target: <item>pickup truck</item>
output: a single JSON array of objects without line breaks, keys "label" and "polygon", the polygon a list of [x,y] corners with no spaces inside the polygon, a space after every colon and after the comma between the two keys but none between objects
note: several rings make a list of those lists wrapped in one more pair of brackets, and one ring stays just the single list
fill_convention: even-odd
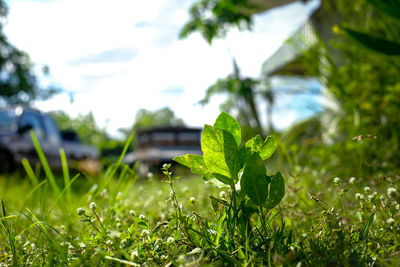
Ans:
[{"label": "pickup truck", "polygon": [[0,173],[4,173],[11,172],[21,165],[21,160],[26,157],[32,166],[40,163],[38,156],[30,136],[28,132],[33,131],[38,139],[44,153],[51,168],[56,169],[61,169],[61,163],[58,149],[63,148],[65,151],[69,166],[86,161],[92,161],[97,162],[99,154],[98,150],[91,146],[80,143],[77,134],[72,131],[68,131],[60,132],[51,116],[34,109],[17,106],[13,107],[0,108]]}]

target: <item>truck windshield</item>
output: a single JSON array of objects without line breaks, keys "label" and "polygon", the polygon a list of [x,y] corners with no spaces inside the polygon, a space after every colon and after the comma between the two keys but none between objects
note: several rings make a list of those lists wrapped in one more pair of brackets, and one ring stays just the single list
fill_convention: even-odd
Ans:
[{"label": "truck windshield", "polygon": [[0,110],[0,130],[11,130],[14,126],[15,128],[16,115],[15,110]]}]

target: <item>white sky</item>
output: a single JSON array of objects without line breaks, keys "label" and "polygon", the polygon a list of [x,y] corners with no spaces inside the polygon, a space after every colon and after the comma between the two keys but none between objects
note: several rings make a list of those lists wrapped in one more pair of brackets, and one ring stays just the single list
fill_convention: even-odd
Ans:
[{"label": "white sky", "polygon": [[[118,128],[127,128],[133,124],[136,112],[140,108],[154,110],[168,106],[190,126],[202,126],[206,123],[213,123],[219,112],[219,104],[225,99],[221,96],[214,99],[210,104],[203,106],[196,104],[203,97],[208,86],[232,72],[232,64],[231,55],[234,55],[243,75],[255,77],[260,75],[261,65],[306,18],[319,2],[315,0],[305,4],[300,2],[264,13],[256,16],[253,32],[239,32],[233,29],[224,40],[215,40],[211,47],[196,33],[183,40],[178,39],[179,30],[188,19],[188,9],[195,0],[150,0],[146,1],[132,0],[7,0],[10,10],[5,32],[11,42],[21,49],[26,51],[37,66],[48,65],[52,76],[41,83],[52,84],[74,94],[74,100],[71,104],[68,93],[63,93],[46,102],[37,102],[35,106],[44,111],[63,109],[72,116],[92,111],[99,125],[107,128],[108,132],[115,135]],[[286,105],[287,109],[276,113],[274,119],[275,125],[279,128],[284,128],[303,115],[297,109],[286,104],[294,99],[286,97],[278,106]]]}]

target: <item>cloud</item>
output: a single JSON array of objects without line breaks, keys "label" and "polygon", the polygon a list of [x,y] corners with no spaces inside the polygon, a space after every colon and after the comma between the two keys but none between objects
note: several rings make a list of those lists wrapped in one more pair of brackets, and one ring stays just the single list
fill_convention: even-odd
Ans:
[{"label": "cloud", "polygon": [[94,64],[109,63],[128,62],[132,60],[132,59],[136,57],[137,53],[135,50],[130,47],[123,47],[121,48],[115,48],[103,51],[95,54],[91,54],[71,61],[69,63],[70,65],[75,66],[83,64]]}]

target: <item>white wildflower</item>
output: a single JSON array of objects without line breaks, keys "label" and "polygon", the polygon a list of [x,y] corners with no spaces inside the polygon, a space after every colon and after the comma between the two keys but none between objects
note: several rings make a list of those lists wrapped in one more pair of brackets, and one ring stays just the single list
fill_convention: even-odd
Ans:
[{"label": "white wildflower", "polygon": [[95,202],[91,202],[89,205],[90,210],[95,211],[97,207],[96,203]]},{"label": "white wildflower", "polygon": [[85,209],[81,207],[80,206],[77,210],[77,214],[79,215],[83,215],[85,213]]},{"label": "white wildflower", "polygon": [[359,193],[356,193],[356,199],[361,200],[363,200],[364,199],[364,195]]},{"label": "white wildflower", "polygon": [[132,251],[130,255],[132,259],[136,259],[139,258],[139,254],[137,250],[133,250],[135,251]]},{"label": "white wildflower", "polygon": [[396,188],[392,187],[391,187],[387,189],[387,195],[392,198],[393,198],[397,196],[397,192]]},{"label": "white wildflower", "polygon": [[335,177],[334,180],[333,179],[335,185],[339,185],[339,184],[341,181],[342,180],[338,177]]},{"label": "white wildflower", "polygon": [[351,177],[349,180],[350,185],[351,184],[354,184],[356,180],[356,178],[355,177]]},{"label": "white wildflower", "polygon": [[129,212],[130,216],[136,217],[134,216],[136,216],[136,212],[134,210],[130,210]]},{"label": "white wildflower", "polygon": [[150,233],[147,229],[143,229],[141,233],[141,237],[144,238],[148,238],[150,234]]},{"label": "white wildflower", "polygon": [[395,223],[395,220],[394,219],[390,217],[390,218],[387,219],[386,222],[388,225],[391,225]]},{"label": "white wildflower", "polygon": [[169,244],[173,243],[175,241],[173,237],[171,235],[169,238],[168,236],[166,243]]},{"label": "white wildflower", "polygon": [[219,197],[222,198],[226,198],[227,195],[225,191],[221,191],[219,194]]}]

